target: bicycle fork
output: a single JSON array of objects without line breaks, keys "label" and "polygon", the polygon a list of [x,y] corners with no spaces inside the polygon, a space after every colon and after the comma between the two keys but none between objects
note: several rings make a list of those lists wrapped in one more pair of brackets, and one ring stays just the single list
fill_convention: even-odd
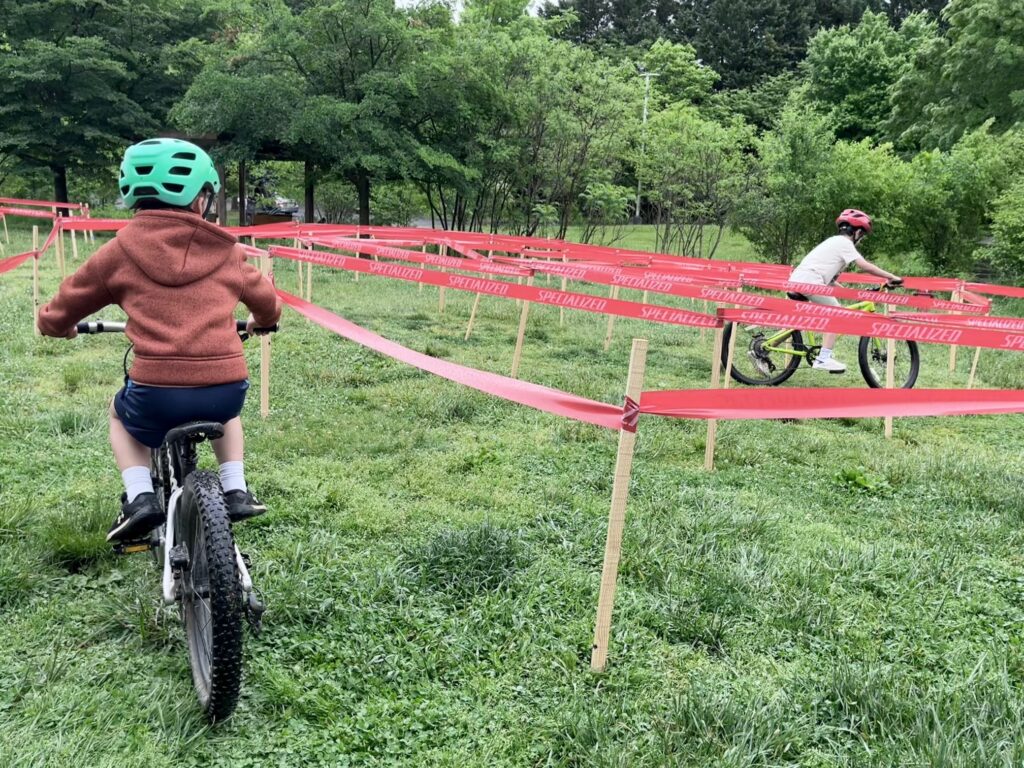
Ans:
[{"label": "bicycle fork", "polygon": [[[168,502],[167,515],[163,536],[163,548],[164,556],[162,580],[163,601],[170,606],[179,599],[178,589],[181,581],[181,572],[188,564],[189,554],[185,545],[174,541],[175,519],[179,510],[182,488],[176,488],[172,493]],[[243,604],[249,624],[257,634],[262,628],[262,616],[266,608],[257,595],[249,570],[250,561],[247,555],[241,552],[238,545],[234,542],[234,552],[239,581],[243,596]]]}]

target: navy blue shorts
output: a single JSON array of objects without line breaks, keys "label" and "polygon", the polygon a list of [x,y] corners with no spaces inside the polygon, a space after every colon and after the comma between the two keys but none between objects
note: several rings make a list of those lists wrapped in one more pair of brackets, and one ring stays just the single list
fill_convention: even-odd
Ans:
[{"label": "navy blue shorts", "polygon": [[206,387],[164,387],[139,384],[129,379],[124,387],[114,397],[114,409],[127,431],[138,441],[151,448],[159,448],[170,429],[191,421],[210,421],[224,423],[240,414],[249,385],[248,380]]}]

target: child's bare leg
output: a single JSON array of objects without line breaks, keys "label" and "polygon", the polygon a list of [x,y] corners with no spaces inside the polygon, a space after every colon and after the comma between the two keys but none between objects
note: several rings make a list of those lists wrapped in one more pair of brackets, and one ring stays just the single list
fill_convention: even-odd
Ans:
[{"label": "child's bare leg", "polygon": [[211,442],[217,459],[220,464],[231,461],[243,462],[244,454],[244,446],[243,431],[240,417],[235,417],[224,424],[224,432],[222,437]]},{"label": "child's bare leg", "polygon": [[125,486],[126,498],[129,503],[133,501],[142,493],[153,493],[153,487],[149,464],[151,450],[129,434],[117,415],[112,402],[109,409],[109,436],[112,449]]},{"label": "child's bare leg", "polygon": [[122,424],[111,403],[109,411],[109,435],[112,448],[119,470],[123,471],[129,467],[144,466],[148,469],[150,458],[150,449],[131,436]]},{"label": "child's bare leg", "polygon": [[244,444],[242,424],[239,417],[235,417],[224,424],[224,435],[213,442],[214,451],[220,464],[219,471],[222,488],[227,496],[230,518],[235,521],[262,514],[267,508],[252,496],[248,489],[244,474]]},{"label": "child's bare leg", "polygon": [[823,334],[822,339],[822,349],[832,350],[834,347],[838,337],[838,334],[832,333]]}]

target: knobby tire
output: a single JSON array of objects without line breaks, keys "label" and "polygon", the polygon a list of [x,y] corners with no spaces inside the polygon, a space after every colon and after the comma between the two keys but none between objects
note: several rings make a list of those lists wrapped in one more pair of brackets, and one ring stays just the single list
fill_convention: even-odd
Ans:
[{"label": "knobby tire", "polygon": [[188,476],[184,485],[181,508],[177,517],[175,541],[188,545],[189,564],[181,579],[182,607],[194,685],[202,708],[212,722],[224,720],[232,714],[239,697],[242,673],[242,598],[235,558],[235,548],[219,478],[211,472],[197,471]]}]

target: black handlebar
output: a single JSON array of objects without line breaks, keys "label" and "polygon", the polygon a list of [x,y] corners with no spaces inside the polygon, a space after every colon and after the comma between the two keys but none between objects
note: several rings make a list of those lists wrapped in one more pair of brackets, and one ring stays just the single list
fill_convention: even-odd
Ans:
[{"label": "black handlebar", "polygon": [[882,284],[867,288],[866,291],[877,292],[884,290],[890,290],[903,285],[903,279],[902,278],[895,280],[889,280]]},{"label": "black handlebar", "polygon": [[[93,321],[77,323],[76,329],[79,334],[120,333],[125,331],[126,323],[122,321]],[[252,330],[257,336],[278,331],[280,327],[276,324],[269,327],[256,327]],[[245,320],[236,320],[236,329],[243,339],[248,338]]]}]

